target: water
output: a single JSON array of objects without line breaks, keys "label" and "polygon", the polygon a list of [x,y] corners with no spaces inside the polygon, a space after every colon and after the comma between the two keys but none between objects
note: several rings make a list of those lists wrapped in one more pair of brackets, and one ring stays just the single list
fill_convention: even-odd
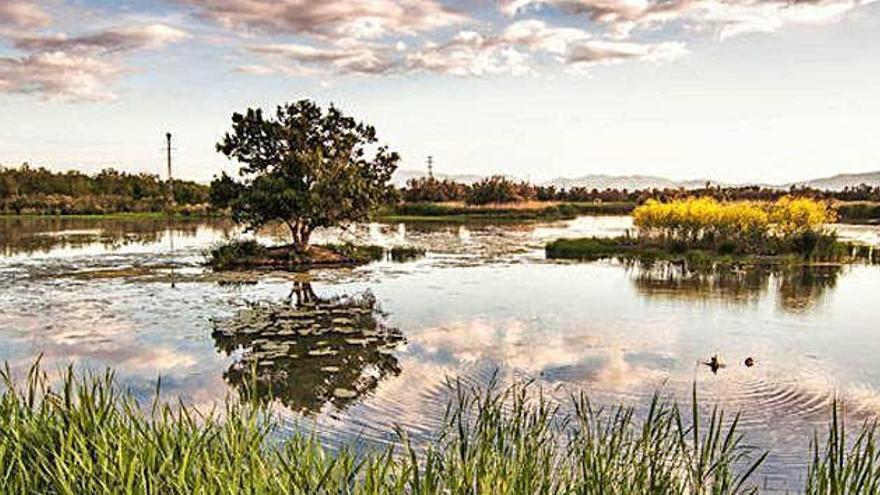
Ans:
[{"label": "water", "polygon": [[[345,237],[388,246],[415,245],[428,249],[426,257],[407,263],[380,262],[361,267],[300,273],[213,274],[202,267],[203,251],[236,231],[227,221],[184,222],[59,219],[0,219],[0,357],[21,374],[39,354],[50,370],[72,363],[86,369],[114,368],[121,382],[141,398],[150,399],[161,375],[163,396],[207,408],[237,392],[254,368],[266,390],[272,389],[285,428],[315,430],[330,444],[388,442],[390,426],[399,424],[418,440],[426,440],[444,410],[448,378],[485,385],[496,373],[502,382],[528,378],[558,399],[586,390],[596,403],[644,405],[655,389],[687,401],[694,382],[704,402],[740,412],[749,443],[773,450],[760,476],[769,488],[797,488],[804,470],[808,437],[825,422],[833,397],[842,398],[849,414],[857,419],[880,413],[876,302],[880,289],[880,267],[863,265],[740,271],[706,275],[667,265],[640,268],[611,261],[588,263],[545,261],[543,243],[562,236],[619,235],[632,225],[626,217],[583,217],[572,221],[522,225],[367,225],[347,233],[319,232],[317,242]],[[296,299],[317,301],[346,333],[267,338],[262,334],[225,337],[214,331],[226,324],[258,329],[263,321],[307,321],[287,329],[293,333],[313,324],[316,317],[291,312]],[[842,237],[880,245],[878,227],[837,227]],[[701,363],[717,354],[724,365],[716,373]],[[369,304],[351,306],[349,296]],[[752,368],[742,364],[747,356],[755,359]],[[351,323],[364,315],[366,323]]]}]

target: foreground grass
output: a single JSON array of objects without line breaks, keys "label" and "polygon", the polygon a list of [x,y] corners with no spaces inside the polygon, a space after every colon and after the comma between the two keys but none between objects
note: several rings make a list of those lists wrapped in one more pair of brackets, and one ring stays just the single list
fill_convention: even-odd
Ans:
[{"label": "foreground grass", "polygon": [[[404,433],[398,430],[399,448],[355,453],[351,450],[328,451],[313,437],[296,434],[280,441],[275,434],[276,422],[267,408],[256,403],[228,401],[220,413],[204,414],[182,405],[173,408],[156,403],[146,412],[115,384],[112,374],[80,376],[69,370],[59,386],[52,389],[38,367],[33,368],[24,383],[13,383],[7,370],[0,375],[4,387],[0,399],[0,469],[4,493],[109,493],[432,494],[624,494],[728,494],[756,492],[754,474],[766,455],[749,448],[739,430],[737,415],[730,419],[717,409],[701,416],[695,394],[691,407],[684,410],[655,396],[645,416],[638,419],[632,408],[596,409],[584,395],[571,398],[571,413],[565,413],[527,386],[517,385],[504,389],[494,386],[478,390],[456,385],[444,419],[427,448],[414,447]],[[813,457],[805,488],[810,494],[875,493],[880,479],[876,424],[864,425],[854,444],[847,444],[844,425],[834,409],[827,442],[814,441]]]}]

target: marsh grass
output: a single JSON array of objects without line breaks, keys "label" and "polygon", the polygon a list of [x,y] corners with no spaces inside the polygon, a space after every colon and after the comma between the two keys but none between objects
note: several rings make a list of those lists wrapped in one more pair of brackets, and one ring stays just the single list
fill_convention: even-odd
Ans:
[{"label": "marsh grass", "polygon": [[[126,493],[442,494],[729,494],[757,492],[751,479],[767,455],[748,446],[739,430],[739,416],[727,417],[717,409],[702,414],[694,391],[691,407],[682,409],[656,394],[645,413],[628,407],[595,408],[585,395],[575,395],[565,409],[529,384],[472,388],[452,382],[446,414],[426,447],[416,446],[403,430],[397,429],[398,447],[362,451],[325,449],[314,436],[300,433],[280,439],[271,410],[249,400],[247,392],[210,413],[180,404],[164,405],[155,400],[145,408],[119,387],[112,373],[79,375],[69,368],[54,388],[37,364],[22,383],[13,381],[8,367],[0,373],[0,469],[5,493],[117,494]],[[875,493],[880,476],[874,424],[866,425],[851,449],[845,449],[843,424],[835,410],[826,449],[815,448],[807,486],[809,493]]]},{"label": "marsh grass", "polygon": [[502,222],[508,221],[555,220],[575,218],[579,215],[628,215],[636,205],[632,203],[596,203],[523,201],[515,203],[494,203],[478,205],[470,205],[460,202],[418,203],[403,203],[381,212],[380,219],[387,221],[445,221],[449,222],[494,221]]}]

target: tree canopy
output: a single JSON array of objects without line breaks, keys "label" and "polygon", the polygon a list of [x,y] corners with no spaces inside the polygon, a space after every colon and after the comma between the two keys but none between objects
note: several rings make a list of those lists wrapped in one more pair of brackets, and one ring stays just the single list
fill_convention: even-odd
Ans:
[{"label": "tree canopy", "polygon": [[373,209],[393,197],[396,192],[390,181],[399,161],[399,154],[379,145],[374,128],[345,115],[332,104],[326,111],[310,100],[301,100],[278,106],[273,118],[264,117],[262,109],[248,109],[244,114],[236,113],[232,116],[232,128],[217,145],[218,151],[241,163],[239,184],[225,174],[212,183],[214,201],[227,203],[235,219],[252,230],[275,220],[287,223],[297,248],[307,249],[311,232],[317,227],[330,227],[366,220]]}]

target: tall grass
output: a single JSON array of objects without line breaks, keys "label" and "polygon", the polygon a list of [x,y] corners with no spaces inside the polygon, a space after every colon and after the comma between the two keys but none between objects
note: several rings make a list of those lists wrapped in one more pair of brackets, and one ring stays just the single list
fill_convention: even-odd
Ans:
[{"label": "tall grass", "polygon": [[661,203],[651,200],[633,211],[634,223],[643,239],[663,243],[671,248],[686,249],[707,249],[720,251],[725,253],[774,254],[797,253],[807,256],[817,255],[830,256],[835,254],[836,236],[824,226],[836,220],[836,213],[827,203],[807,198],[782,197],[775,202],[720,202],[709,196]]},{"label": "tall grass", "polygon": [[[267,408],[248,401],[228,400],[219,412],[204,413],[180,404],[142,407],[116,383],[112,374],[78,374],[69,369],[55,388],[36,365],[21,384],[12,380],[8,367],[0,375],[4,388],[0,402],[0,477],[3,493],[114,494],[118,493],[441,494],[624,494],[720,494],[755,493],[753,475],[766,456],[745,445],[736,416],[727,419],[718,409],[701,415],[695,392],[690,408],[682,409],[656,394],[645,415],[627,407],[596,409],[584,395],[573,396],[566,412],[531,385],[475,388],[454,384],[445,417],[427,447],[415,447],[403,430],[396,431],[400,447],[356,454],[350,450],[327,450],[313,437],[299,433],[280,441],[274,434],[275,420]],[[844,450],[844,427],[835,414],[826,450],[815,449],[807,488],[810,493],[875,493],[880,475],[875,445],[876,427],[865,427],[851,450]]]}]

